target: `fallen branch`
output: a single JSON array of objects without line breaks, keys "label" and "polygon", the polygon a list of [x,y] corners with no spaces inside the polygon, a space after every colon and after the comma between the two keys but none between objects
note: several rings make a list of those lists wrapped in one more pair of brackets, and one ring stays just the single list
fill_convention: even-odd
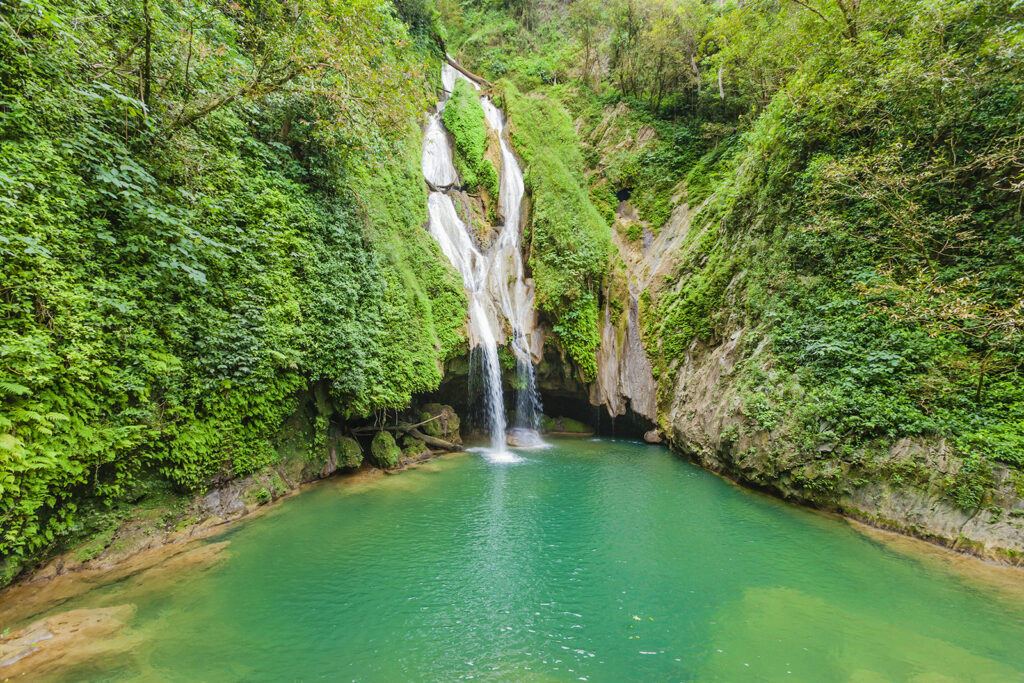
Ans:
[{"label": "fallen branch", "polygon": [[471,80],[486,88],[491,88],[492,84],[485,79],[469,71],[456,61],[452,57],[446,53],[445,58],[448,64],[449,64]]},{"label": "fallen branch", "polygon": [[352,434],[361,433],[365,433],[377,431],[394,431],[408,434],[430,446],[449,451],[460,451],[464,450],[464,446],[428,435],[416,428],[440,418],[441,414],[415,424],[401,423],[391,426],[383,426],[379,427],[373,426],[358,427],[351,430]]},{"label": "fallen branch", "polygon": [[407,426],[406,433],[424,442],[425,444],[450,451],[460,451],[465,450],[463,446],[427,435],[421,432],[413,426]]},{"label": "fallen branch", "polygon": [[423,421],[413,424],[403,423],[399,425],[391,426],[366,426],[353,428],[351,431],[354,433],[364,433],[374,431],[389,430],[402,431],[406,428],[413,428],[421,426],[433,421],[440,419],[443,415],[440,414]]}]

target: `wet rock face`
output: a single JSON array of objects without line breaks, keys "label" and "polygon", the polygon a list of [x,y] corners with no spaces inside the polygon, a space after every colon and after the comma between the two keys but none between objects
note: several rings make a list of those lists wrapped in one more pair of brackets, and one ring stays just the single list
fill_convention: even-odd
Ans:
[{"label": "wet rock face", "polygon": [[597,358],[598,373],[595,383],[591,387],[590,397],[591,403],[605,405],[610,416],[615,417],[626,414],[627,406],[635,413],[654,423],[657,418],[657,386],[652,373],[652,368],[643,345],[639,325],[639,309],[637,296],[630,293],[628,312],[618,326],[613,324],[610,310],[606,305],[605,316]]}]

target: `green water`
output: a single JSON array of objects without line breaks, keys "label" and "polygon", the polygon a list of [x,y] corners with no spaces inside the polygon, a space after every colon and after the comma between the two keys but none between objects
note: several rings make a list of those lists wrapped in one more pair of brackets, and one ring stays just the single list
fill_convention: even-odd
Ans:
[{"label": "green water", "polygon": [[130,652],[74,674],[72,679],[275,680],[638,680],[1024,680],[1024,606],[1011,597],[869,540],[846,524],[739,489],[675,457],[662,448],[627,442],[559,440],[548,450],[526,453],[521,463],[496,466],[475,453],[444,458],[415,471],[351,485],[330,481],[227,533],[230,558],[204,571],[182,572],[170,586],[105,589],[75,601],[74,608],[131,599],[137,606]]}]

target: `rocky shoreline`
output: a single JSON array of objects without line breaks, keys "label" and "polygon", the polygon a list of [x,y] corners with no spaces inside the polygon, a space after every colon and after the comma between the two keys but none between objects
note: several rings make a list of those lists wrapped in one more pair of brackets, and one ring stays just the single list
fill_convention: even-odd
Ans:
[{"label": "rocky shoreline", "polygon": [[[763,387],[754,389],[765,402],[773,384],[786,380],[775,368],[766,334],[747,328],[739,312],[728,319],[723,336],[709,345],[694,341],[682,356],[655,371],[650,357],[657,357],[658,340],[643,336],[644,317],[638,314],[637,292],[660,292],[667,284],[694,228],[690,220],[701,207],[691,208],[676,196],[673,217],[656,233],[637,219],[627,200],[620,204],[613,240],[627,268],[613,277],[607,293],[625,313],[613,321],[606,309],[597,379],[590,392],[591,403],[605,405],[611,415],[634,414],[658,427],[658,435],[673,451],[700,466],[740,484],[804,506],[835,513],[883,530],[893,531],[984,560],[1024,568],[1024,478],[1005,467],[993,467],[984,475],[979,505],[972,508],[958,505],[950,494],[964,474],[963,463],[944,439],[906,439],[872,444],[872,448],[847,449],[840,443],[820,443],[808,453],[799,453],[782,429],[766,428],[750,415],[750,387],[743,387],[744,371],[755,365],[768,379]],[[632,242],[621,237],[633,224],[643,229],[644,239]],[[732,310],[742,311],[742,301],[736,300]]]}]

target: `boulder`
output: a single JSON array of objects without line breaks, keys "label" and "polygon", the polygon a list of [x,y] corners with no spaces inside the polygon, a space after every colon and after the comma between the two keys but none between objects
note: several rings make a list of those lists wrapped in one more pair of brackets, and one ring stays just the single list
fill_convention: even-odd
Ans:
[{"label": "boulder", "polygon": [[424,406],[420,414],[420,421],[431,420],[419,427],[426,435],[456,444],[462,444],[460,432],[460,419],[451,406],[437,403],[429,403]]},{"label": "boulder", "polygon": [[337,461],[338,467],[355,468],[360,467],[363,461],[363,453],[362,448],[357,440],[351,437],[340,437],[336,443]]},{"label": "boulder", "polygon": [[531,429],[519,428],[513,428],[508,430],[506,435],[507,445],[511,447],[524,448],[536,447],[543,445],[540,435],[535,431]]},{"label": "boulder", "polygon": [[399,465],[402,452],[391,433],[386,431],[380,431],[375,434],[371,443],[371,453],[376,464],[383,469],[392,469]]},{"label": "boulder", "polygon": [[658,429],[653,429],[646,432],[643,437],[645,442],[653,444],[663,443],[663,437],[661,433]]}]

